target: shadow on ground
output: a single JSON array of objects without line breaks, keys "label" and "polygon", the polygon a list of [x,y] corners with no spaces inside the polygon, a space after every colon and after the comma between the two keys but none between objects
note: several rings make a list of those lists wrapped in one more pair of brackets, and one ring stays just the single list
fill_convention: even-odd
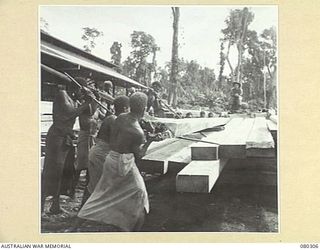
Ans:
[{"label": "shadow on ground", "polygon": [[[278,220],[277,189],[277,185],[261,185],[261,183],[254,183],[253,179],[257,176],[251,177],[249,182],[242,181],[241,183],[233,179],[239,177],[239,170],[242,175],[248,176],[251,174],[246,169],[240,168],[234,170],[231,163],[227,165],[223,171],[221,176],[210,194],[176,193],[175,186],[176,171],[169,172],[168,174],[161,176],[154,176],[148,175],[145,179],[150,201],[150,212],[142,229],[145,232],[278,232]],[[90,222],[86,222],[80,226],[76,226],[76,215],[80,205],[84,186],[82,179],[76,190],[75,198],[72,199],[66,196],[61,196],[61,201],[62,207],[66,212],[59,215],[53,215],[42,218],[41,229],[42,233],[61,233],[67,230],[75,232],[115,232],[119,231],[116,227]],[[46,201],[45,209],[48,209],[49,200]],[[275,162],[271,162],[274,170]],[[234,181],[230,182],[231,177]],[[259,176],[258,180],[263,177]],[[244,165],[248,164],[244,161]]]}]

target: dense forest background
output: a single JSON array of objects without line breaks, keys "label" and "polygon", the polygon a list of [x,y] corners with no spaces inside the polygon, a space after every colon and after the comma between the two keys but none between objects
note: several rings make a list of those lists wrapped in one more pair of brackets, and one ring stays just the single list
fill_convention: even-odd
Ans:
[{"label": "dense forest background", "polygon": [[[151,86],[152,81],[159,81],[163,87],[163,93],[162,98],[167,100],[172,106],[186,109],[207,108],[215,112],[221,112],[227,110],[233,81],[241,82],[243,92],[242,101],[246,103],[246,108],[250,110],[257,110],[265,108],[277,108],[277,35],[275,27],[266,27],[260,35],[254,30],[250,30],[250,24],[254,19],[254,14],[247,8],[230,10],[229,14],[225,19],[225,27],[221,27],[220,52],[216,55],[209,55],[219,63],[219,72],[201,65],[195,60],[186,60],[178,53],[180,44],[178,40],[179,28],[179,17],[183,14],[178,6],[172,9],[173,25],[173,32],[172,45],[172,58],[163,66],[157,66],[157,52],[161,50],[153,36],[143,31],[134,31],[130,34],[132,51],[127,58],[122,58],[121,41],[114,41],[109,49],[111,56],[110,61],[118,66],[118,71],[123,74],[147,86]],[[103,40],[104,33],[92,27],[82,27],[83,33],[82,37],[84,50],[90,53],[95,47],[97,42]],[[49,25],[46,20],[40,19],[41,29],[49,33]],[[232,64],[229,53],[236,53],[237,61]]]}]

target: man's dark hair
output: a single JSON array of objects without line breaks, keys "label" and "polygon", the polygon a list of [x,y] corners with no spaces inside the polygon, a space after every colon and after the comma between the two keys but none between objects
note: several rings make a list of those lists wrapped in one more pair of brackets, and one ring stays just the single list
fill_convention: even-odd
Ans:
[{"label": "man's dark hair", "polygon": [[130,106],[129,101],[129,97],[123,95],[121,96],[117,96],[119,97],[115,98],[114,103],[114,107],[116,115],[117,114],[123,113],[124,112],[124,108],[128,107]]},{"label": "man's dark hair", "polygon": [[161,89],[162,87],[162,86],[159,81],[156,81],[152,83],[152,88],[156,88]]},{"label": "man's dark hair", "polygon": [[205,112],[203,111],[201,111],[200,114],[200,116],[205,116]]},{"label": "man's dark hair", "polygon": [[137,114],[141,114],[144,112],[145,106],[146,108],[148,98],[147,95],[141,92],[136,92],[130,96],[130,111],[133,113]]},{"label": "man's dark hair", "polygon": [[74,79],[81,85],[87,87],[88,85],[88,84],[87,80],[83,77],[75,77]]},{"label": "man's dark hair", "polygon": [[111,81],[107,80],[108,81],[104,81],[105,88],[109,89],[113,88],[113,83]]}]

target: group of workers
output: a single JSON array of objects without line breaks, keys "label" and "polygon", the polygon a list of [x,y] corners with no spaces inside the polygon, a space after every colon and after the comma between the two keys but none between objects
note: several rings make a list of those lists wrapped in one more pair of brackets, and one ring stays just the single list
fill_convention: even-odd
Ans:
[{"label": "group of workers", "polygon": [[80,130],[77,143],[77,155],[75,164],[76,176],[80,174],[81,170],[87,169],[87,183],[78,215],[79,219],[93,221],[117,227],[121,231],[139,231],[143,224],[145,214],[149,212],[148,197],[144,181],[136,165],[136,161],[142,158],[151,142],[160,138],[146,136],[139,123],[150,104],[148,96],[144,93],[134,91],[127,96],[119,96],[113,100],[113,113],[107,113],[99,126],[97,120],[102,115],[99,106],[94,100],[99,99],[99,94],[91,90],[89,80],[84,78],[76,78],[77,82],[85,88],[77,89],[72,87],[60,85],[53,104],[53,123],[47,134],[45,159],[41,179],[41,208],[42,216],[45,216],[44,205],[47,196],[52,196],[52,202],[48,212],[52,214],[57,214],[62,212],[59,201],[63,176],[67,155],[73,147],[74,132],[73,127],[78,116],[79,118]]},{"label": "group of workers", "polygon": [[[74,165],[76,180],[78,180],[82,170],[87,170],[86,179],[86,185],[78,217],[87,220],[115,226],[124,231],[137,231],[141,229],[145,215],[149,210],[148,196],[144,182],[136,165],[136,161],[144,156],[148,147],[154,139],[159,141],[159,137],[146,137],[140,123],[145,113],[155,112],[161,116],[163,111],[158,94],[162,86],[156,81],[146,93],[138,92],[134,89],[129,89],[127,96],[123,95],[113,99],[113,112],[110,112],[110,103],[106,102],[107,111],[101,108],[95,100],[99,99],[103,103],[96,89],[111,95],[112,82],[108,81],[101,83],[97,86],[93,86],[94,82],[79,76],[76,80],[83,88],[78,89],[69,85],[58,85],[58,90],[53,103],[53,123],[47,134],[45,160],[41,180],[41,211],[44,215],[44,205],[47,196],[52,196],[52,202],[48,213],[57,214],[62,212],[59,199],[61,193],[62,181],[68,154],[74,149],[73,145],[74,135],[73,127],[78,116],[80,128],[77,140],[77,157]],[[232,100],[231,105],[231,110],[237,110],[240,106],[242,91],[239,83],[234,83],[231,93]],[[200,111],[200,117],[206,117],[205,111]],[[185,118],[191,118],[193,113],[188,113]],[[207,117],[213,117],[213,113],[209,112]]]}]

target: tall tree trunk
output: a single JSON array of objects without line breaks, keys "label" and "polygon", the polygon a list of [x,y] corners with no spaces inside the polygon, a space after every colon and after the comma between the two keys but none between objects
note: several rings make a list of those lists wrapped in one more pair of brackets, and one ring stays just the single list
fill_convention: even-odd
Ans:
[{"label": "tall tree trunk", "polygon": [[223,52],[224,48],[224,44],[225,43],[221,42],[220,47],[220,66],[218,82],[218,89],[221,90],[222,88],[222,78],[224,70],[225,62],[225,56]]},{"label": "tall tree trunk", "polygon": [[232,77],[232,81],[234,81],[234,70],[229,59],[229,55],[231,46],[231,42],[229,39],[228,43],[228,47],[226,57],[227,62],[230,69],[231,73],[230,73]]},{"label": "tall tree trunk", "polygon": [[172,7],[173,19],[173,35],[172,48],[171,69],[170,79],[171,87],[169,91],[168,103],[172,105],[174,107],[176,107],[177,101],[177,85],[178,65],[178,29],[180,13],[179,7]]},{"label": "tall tree trunk", "polygon": [[271,101],[270,99],[271,107],[273,108],[277,108],[277,68],[275,65],[274,68],[271,74]]},{"label": "tall tree trunk", "polygon": [[152,62],[152,69],[150,73],[150,78],[151,82],[155,81],[156,69],[157,64],[156,60],[156,56],[157,48],[154,48],[152,52],[153,53]]},{"label": "tall tree trunk", "polygon": [[247,8],[244,8],[243,10],[243,14],[242,18],[244,19],[243,23],[242,32],[239,41],[237,42],[238,58],[237,70],[236,74],[236,78],[237,82],[241,83],[241,76],[242,68],[241,70],[242,65],[243,49],[243,42],[246,35],[247,28],[247,24],[248,16]]},{"label": "tall tree trunk", "polygon": [[242,59],[243,51],[242,46],[243,48],[242,43],[243,42],[239,42],[237,45],[238,53],[238,62],[236,70],[236,81],[240,83],[241,83],[241,73]]}]

